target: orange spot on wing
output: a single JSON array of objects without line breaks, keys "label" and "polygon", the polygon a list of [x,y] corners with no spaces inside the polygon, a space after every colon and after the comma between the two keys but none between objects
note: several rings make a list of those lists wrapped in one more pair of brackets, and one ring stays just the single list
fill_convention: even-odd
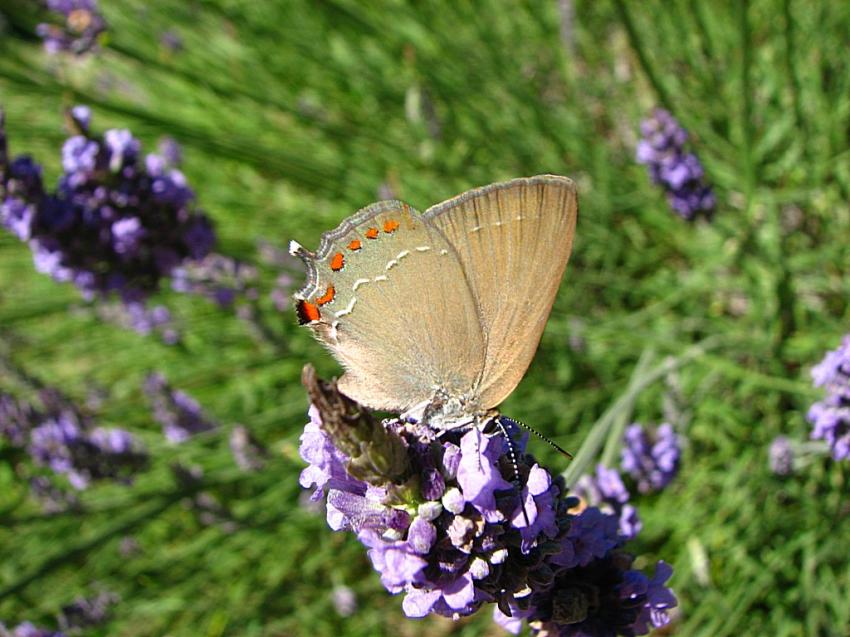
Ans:
[{"label": "orange spot on wing", "polygon": [[344,265],[344,257],[342,253],[338,252],[332,257],[330,262],[330,266],[333,271],[338,271],[342,269]]},{"label": "orange spot on wing", "polygon": [[296,310],[299,322],[301,325],[317,321],[320,319],[321,315],[319,310],[316,305],[304,300],[300,300],[296,306]]},{"label": "orange spot on wing", "polygon": [[360,240],[355,239],[351,241],[348,245],[348,249],[353,251],[357,251],[361,249],[362,245]]},{"label": "orange spot on wing", "polygon": [[365,232],[365,236],[369,239],[376,239],[378,236],[379,232],[378,228],[374,227],[371,227]]},{"label": "orange spot on wing", "polygon": [[320,306],[324,305],[333,301],[335,294],[335,289],[333,285],[329,285],[326,290],[324,295],[316,299],[316,303]]},{"label": "orange spot on wing", "polygon": [[385,233],[393,233],[399,228],[400,224],[397,220],[391,219],[384,222],[383,229]]}]

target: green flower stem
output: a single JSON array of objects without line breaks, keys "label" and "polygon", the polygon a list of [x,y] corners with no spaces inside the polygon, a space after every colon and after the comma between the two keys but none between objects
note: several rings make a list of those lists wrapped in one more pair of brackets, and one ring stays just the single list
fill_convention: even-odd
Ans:
[{"label": "green flower stem", "polygon": [[[630,398],[617,413],[609,430],[600,462],[607,467],[615,467],[622,443],[623,433],[632,413],[636,396],[627,390],[626,395]],[[645,374],[656,356],[651,348],[647,348],[642,353],[634,369],[629,386],[630,390]]]}]

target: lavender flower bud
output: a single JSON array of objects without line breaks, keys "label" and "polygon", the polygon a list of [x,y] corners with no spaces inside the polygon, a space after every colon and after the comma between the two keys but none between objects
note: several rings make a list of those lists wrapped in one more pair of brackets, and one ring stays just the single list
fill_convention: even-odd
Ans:
[{"label": "lavender flower bud", "polygon": [[317,378],[313,367],[307,364],[302,373],[302,381],[313,404],[321,415],[319,426],[341,453],[347,456],[346,471],[353,478],[378,486],[395,483],[400,484],[406,480],[411,471],[404,444],[398,436],[394,435],[373,418],[370,412],[339,392],[335,382],[327,383]]},{"label": "lavender flower bud", "polygon": [[793,474],[794,468],[795,452],[790,440],[785,436],[777,436],[770,445],[769,450],[769,464],[772,471],[779,476],[787,476]]},{"label": "lavender flower bud", "polygon": [[[88,421],[81,416],[74,406],[58,399],[49,392],[43,392],[42,401],[47,409],[43,412],[30,405],[0,394],[0,431],[14,447],[26,450],[36,463],[66,477],[75,489],[85,489],[91,481],[106,480],[130,481],[132,475],[147,465],[148,455],[139,448],[130,433],[119,429],[90,428]],[[34,494],[43,500],[46,508],[55,509],[62,506],[62,497],[51,489],[51,484],[36,480],[31,484]]]},{"label": "lavender flower bud", "polygon": [[356,612],[357,606],[356,595],[352,589],[343,585],[335,585],[331,592],[331,598],[334,608],[339,616],[344,617],[350,617]]},{"label": "lavender flower bud", "polygon": [[241,425],[238,425],[233,428],[230,438],[230,449],[236,463],[243,471],[256,471],[262,468],[265,464],[265,460],[268,455],[268,451],[251,433],[247,428]]}]

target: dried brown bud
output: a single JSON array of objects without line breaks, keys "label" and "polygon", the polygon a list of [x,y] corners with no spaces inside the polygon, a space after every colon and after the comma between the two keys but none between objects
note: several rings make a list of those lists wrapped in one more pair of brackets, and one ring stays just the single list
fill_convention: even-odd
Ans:
[{"label": "dried brown bud", "polygon": [[410,470],[405,443],[400,437],[387,429],[372,414],[369,410],[340,392],[334,379],[329,382],[318,378],[314,368],[308,364],[302,370],[302,380],[312,403],[319,411],[322,429],[338,449],[350,458],[346,469],[351,476],[377,486],[386,486],[390,483],[401,484],[409,477]]}]

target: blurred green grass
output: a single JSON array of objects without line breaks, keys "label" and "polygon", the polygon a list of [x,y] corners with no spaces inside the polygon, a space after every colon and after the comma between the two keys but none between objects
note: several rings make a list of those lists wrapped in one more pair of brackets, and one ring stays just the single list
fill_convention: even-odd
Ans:
[{"label": "blurred green grass", "polygon": [[[593,422],[623,390],[642,351],[674,356],[709,335],[722,344],[639,395],[633,418],[657,422],[674,383],[685,401],[687,446],[681,475],[664,494],[638,499],[645,530],[632,548],[650,564],[658,557],[673,562],[681,609],[676,630],[681,635],[840,635],[850,631],[847,486],[846,469],[823,460],[788,481],[769,474],[765,447],[779,432],[801,438],[809,432],[803,416],[815,393],[807,372],[850,326],[850,209],[850,69],[846,52],[850,19],[848,4],[758,0],[746,2],[575,2],[567,39],[556,2],[415,3],[182,1],[120,1],[102,6],[110,27],[108,44],[97,57],[67,64],[45,57],[33,35],[34,15],[28,2],[4,3],[5,32],[0,35],[0,103],[5,109],[12,153],[30,152],[46,165],[49,184],[58,174],[63,108],[81,102],[94,107],[94,128],[129,127],[151,149],[163,134],[185,145],[185,171],[201,203],[218,224],[221,251],[254,262],[256,238],[316,246],[320,233],[372,200],[385,182],[419,210],[477,184],[545,172],[571,175],[581,187],[581,209],[575,251],[536,360],[503,409],[577,450]],[[77,293],[34,272],[27,248],[6,233],[0,234],[0,327],[14,364],[81,401],[96,386],[110,389],[99,415],[104,424],[129,427],[154,451],[154,467],[130,488],[104,485],[81,495],[89,514],[40,515],[10,465],[0,465],[0,619],[49,623],[61,605],[101,587],[122,596],[110,622],[92,635],[496,635],[488,615],[461,622],[404,620],[398,599],[384,593],[360,546],[299,506],[297,446],[307,402],[298,380],[302,363],[313,361],[324,375],[338,372],[330,359],[287,314],[275,319],[284,350],[256,341],[238,319],[199,300],[162,293],[185,326],[186,343],[175,349],[66,309],[80,303]],[[664,104],[687,128],[721,202],[715,224],[679,222],[633,158],[638,122],[656,104]],[[140,391],[142,379],[153,368],[196,397],[223,426],[222,431],[176,449],[163,444]],[[233,511],[238,531],[199,524],[167,470],[177,459],[204,467],[206,487]],[[234,467],[226,441],[231,423],[246,423],[274,452],[264,471],[245,475]],[[334,614],[329,594],[334,583],[354,587],[360,610],[345,620]],[[159,43],[164,32],[178,33],[184,48],[171,52]],[[539,444],[533,453],[559,468],[563,459]],[[122,538],[133,537],[140,549],[126,557],[119,551]],[[12,377],[0,376],[0,389],[22,390]]]}]

